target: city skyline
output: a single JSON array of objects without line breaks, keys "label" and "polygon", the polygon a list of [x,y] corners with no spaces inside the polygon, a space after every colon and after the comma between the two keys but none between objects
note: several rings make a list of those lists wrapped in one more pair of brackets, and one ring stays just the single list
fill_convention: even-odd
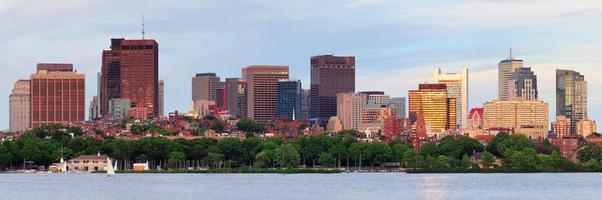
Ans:
[{"label": "city skyline", "polygon": [[[286,5],[276,2],[263,10],[225,17],[235,23],[231,25],[211,24],[212,30],[191,27],[208,22],[200,16],[187,17],[192,11],[209,10],[214,6],[224,9],[225,5],[199,4],[189,6],[198,10],[176,6],[160,7],[165,5],[151,4],[142,6],[140,12],[146,15],[147,37],[162,43],[162,50],[159,60],[159,79],[165,80],[165,111],[185,111],[190,104],[190,94],[182,95],[181,91],[190,87],[189,78],[196,73],[216,72],[222,77],[240,77],[240,67],[257,64],[290,65],[290,77],[301,79],[307,90],[309,85],[309,56],[326,54],[356,56],[356,91],[377,90],[384,91],[392,96],[407,96],[407,91],[431,79],[430,74],[434,68],[440,67],[444,71],[457,71],[462,66],[470,69],[470,108],[479,107],[497,96],[497,90],[486,87],[497,85],[497,63],[506,57],[509,46],[514,48],[514,58],[525,60],[525,67],[532,67],[539,80],[539,99],[555,106],[555,69],[568,69],[580,72],[590,84],[589,101],[590,119],[600,120],[601,97],[593,89],[600,87],[599,74],[594,73],[596,63],[600,63],[598,49],[602,41],[592,37],[601,32],[582,19],[600,16],[596,9],[584,9],[593,5],[576,4],[559,8],[558,2],[544,3],[501,2],[473,3],[463,3],[459,5],[440,5],[436,7],[419,9],[425,16],[441,20],[443,16],[451,16],[450,20],[468,19],[480,13],[464,15],[453,12],[435,13],[446,8],[482,9],[488,11],[499,12],[501,7],[510,5],[535,4],[526,7],[544,6],[550,13],[534,12],[526,8],[517,10],[517,16],[479,19],[488,22],[499,22],[491,27],[469,20],[460,25],[481,24],[467,30],[451,25],[446,26],[452,33],[444,34],[433,28],[442,23],[423,19],[426,27],[417,27],[414,23],[387,26],[409,16],[388,16],[394,13],[376,11],[400,9],[394,2],[336,1],[319,4],[341,7],[341,13],[311,16],[309,12],[297,11],[281,20],[275,13],[285,12]],[[73,14],[81,14],[82,18],[65,20],[60,31],[50,29],[56,22],[49,23],[42,17],[53,13],[45,11],[38,16],[27,17],[23,19],[40,26],[21,26],[15,23],[3,23],[9,25],[0,29],[9,38],[1,43],[9,50],[0,50],[0,58],[7,72],[0,75],[4,85],[0,90],[7,98],[0,98],[0,130],[8,129],[8,96],[16,79],[26,79],[39,62],[60,62],[73,63],[80,73],[86,74],[86,107],[95,93],[96,75],[101,65],[100,50],[108,48],[107,42],[110,38],[122,36],[129,39],[140,38],[140,19],[129,12],[126,20],[104,21],[93,12],[85,14],[88,6],[109,6],[100,2],[84,3],[61,4],[56,15],[66,17]],[[343,25],[307,36],[288,30],[273,28],[263,29],[263,25],[272,24],[290,29],[315,28],[343,21]],[[35,13],[49,2],[29,8],[21,14],[12,12],[10,7],[23,5],[11,1],[0,4],[0,15],[19,15]],[[553,26],[569,25],[573,28],[590,31],[578,32],[547,33]],[[375,23],[374,27],[342,26],[356,19]],[[268,44],[260,51],[245,51],[245,47],[254,46],[256,42]],[[527,16],[541,17],[529,24],[515,19]],[[334,19],[319,26],[310,23],[321,17]],[[239,32],[250,29],[252,33],[237,39],[235,34],[223,32]],[[346,19],[358,7],[365,8],[356,18]],[[360,32],[339,38],[342,33],[355,30]],[[522,30],[494,32],[498,30],[530,27]],[[484,38],[473,38],[469,36],[485,32]],[[184,10],[172,17],[166,17],[174,10]],[[248,6],[257,8],[261,3],[247,2]],[[294,2],[289,9],[305,7]],[[555,117],[554,107],[550,107],[550,119]],[[547,21],[551,18],[561,20],[554,23]],[[574,36],[590,38],[587,42]],[[11,32],[31,32],[24,34],[16,35]],[[274,12],[262,16],[260,11]],[[239,59],[226,60],[222,59],[233,56]],[[184,21],[175,25],[168,24],[175,21]],[[81,25],[87,20],[91,21],[90,25]],[[373,33],[383,37],[373,38]],[[53,42],[35,42],[40,40],[47,40]],[[258,20],[251,24],[246,20]],[[427,36],[415,36],[425,32]],[[536,36],[545,33],[543,39]],[[257,18],[244,19],[250,15]],[[575,52],[590,52],[583,55]],[[391,17],[383,20],[379,16]],[[247,25],[238,29],[236,25]],[[411,6],[421,6],[411,2]],[[115,16],[125,16],[124,12]],[[281,52],[290,48],[295,50]]]}]

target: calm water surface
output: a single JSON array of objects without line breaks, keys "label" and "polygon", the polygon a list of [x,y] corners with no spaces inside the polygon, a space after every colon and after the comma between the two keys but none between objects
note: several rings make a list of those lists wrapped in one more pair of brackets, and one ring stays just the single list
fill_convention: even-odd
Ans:
[{"label": "calm water surface", "polygon": [[416,174],[391,173],[352,173],[348,174],[299,174],[291,175],[269,174],[119,174],[111,179],[107,179],[101,174],[0,174],[0,199],[15,199],[30,200],[48,199],[52,200],[79,199],[95,200],[122,199],[128,200],[181,199],[255,199],[259,200],[302,199],[423,199],[435,200],[442,199],[540,199],[544,200],[559,199],[602,199],[602,174],[579,173],[575,174]]}]

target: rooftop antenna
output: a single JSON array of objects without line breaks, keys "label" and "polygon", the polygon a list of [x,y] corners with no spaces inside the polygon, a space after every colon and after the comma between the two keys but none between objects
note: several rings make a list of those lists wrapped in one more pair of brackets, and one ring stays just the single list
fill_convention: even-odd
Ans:
[{"label": "rooftop antenna", "polygon": [[509,59],[512,60],[513,60],[512,53],[512,49],[511,47],[509,51],[510,55]]},{"label": "rooftop antenna", "polygon": [[144,15],[142,15],[142,37],[143,41],[145,39],[145,35],[144,20]]}]

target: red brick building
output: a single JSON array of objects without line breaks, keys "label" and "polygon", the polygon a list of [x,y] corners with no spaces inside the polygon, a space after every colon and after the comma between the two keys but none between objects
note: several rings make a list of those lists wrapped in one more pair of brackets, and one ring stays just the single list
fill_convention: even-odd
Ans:
[{"label": "red brick building", "polygon": [[559,138],[551,140],[552,145],[558,148],[559,150],[560,155],[565,158],[569,158],[570,159],[578,148],[580,144],[580,142],[578,138]]},{"label": "red brick building", "polygon": [[141,119],[143,120],[147,119],[148,115],[148,110],[145,108],[130,108],[127,110],[128,114],[127,113],[128,118],[131,117],[137,119]]},{"label": "red brick building", "polygon": [[388,141],[400,138],[402,133],[403,133],[405,127],[409,125],[409,120],[404,118],[402,119],[398,119],[394,117],[388,117],[390,118],[386,118],[383,122],[383,132],[386,140],[388,140]]},{"label": "red brick building", "polygon": [[102,54],[101,85],[101,113],[106,116],[108,109],[109,101],[114,98],[129,99],[134,107],[147,109],[147,115],[152,116],[158,116],[159,108],[159,91],[158,68],[158,44],[155,40],[149,39],[128,40],[120,38],[118,39],[111,39],[111,46],[109,50],[104,50]]}]

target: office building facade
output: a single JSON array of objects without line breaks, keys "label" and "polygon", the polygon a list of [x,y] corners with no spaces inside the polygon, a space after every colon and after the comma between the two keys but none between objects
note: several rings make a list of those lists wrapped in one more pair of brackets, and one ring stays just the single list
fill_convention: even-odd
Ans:
[{"label": "office building facade", "polygon": [[278,103],[277,114],[278,120],[296,120],[301,119],[302,109],[301,111],[302,91],[302,85],[300,80],[281,80],[277,83]]},{"label": "office building facade", "polygon": [[9,97],[9,127],[10,131],[17,132],[27,131],[30,127],[30,114],[31,101],[30,80],[19,80],[15,82],[12,92]]},{"label": "office building facade", "polygon": [[31,97],[30,124],[31,128],[36,128],[42,126],[53,124],[63,124],[80,123],[85,121],[85,75],[73,71],[73,64],[55,64],[41,63],[37,65],[37,72],[30,75],[31,85],[30,89]]},{"label": "office building facade", "polygon": [[247,117],[253,120],[264,122],[268,121],[277,120],[277,112],[278,100],[277,87],[279,80],[289,79],[289,66],[252,65],[254,66],[248,66],[242,69],[242,75],[243,79],[246,83],[246,107]]},{"label": "office building facade", "polygon": [[561,115],[571,119],[572,133],[577,133],[577,122],[588,118],[587,82],[584,77],[578,72],[571,70],[566,70],[556,69],[556,115],[559,116]]},{"label": "office building facade", "polygon": [[460,128],[464,127],[467,123],[468,116],[469,94],[469,73],[467,68],[462,68],[459,73],[442,73],[441,69],[438,68],[433,71],[433,75],[435,83],[444,84],[446,85],[447,89],[448,98],[452,98],[456,99],[456,109],[455,113],[456,117],[456,128]]},{"label": "office building facade", "polygon": [[319,121],[323,127],[331,117],[337,115],[337,95],[340,93],[344,93],[355,92],[355,57],[351,56],[320,55],[318,56],[311,57],[311,65],[310,69],[311,73],[310,96],[310,119]]},{"label": "office building facade", "polygon": [[155,117],[159,115],[159,92],[158,63],[159,49],[158,44],[155,40],[149,39],[144,39],[128,40],[121,38],[111,39],[111,46],[109,50],[104,50],[102,54],[101,85],[101,112],[104,116],[108,111],[109,101],[116,98],[125,99],[129,99],[135,108],[146,108],[148,116]]}]

